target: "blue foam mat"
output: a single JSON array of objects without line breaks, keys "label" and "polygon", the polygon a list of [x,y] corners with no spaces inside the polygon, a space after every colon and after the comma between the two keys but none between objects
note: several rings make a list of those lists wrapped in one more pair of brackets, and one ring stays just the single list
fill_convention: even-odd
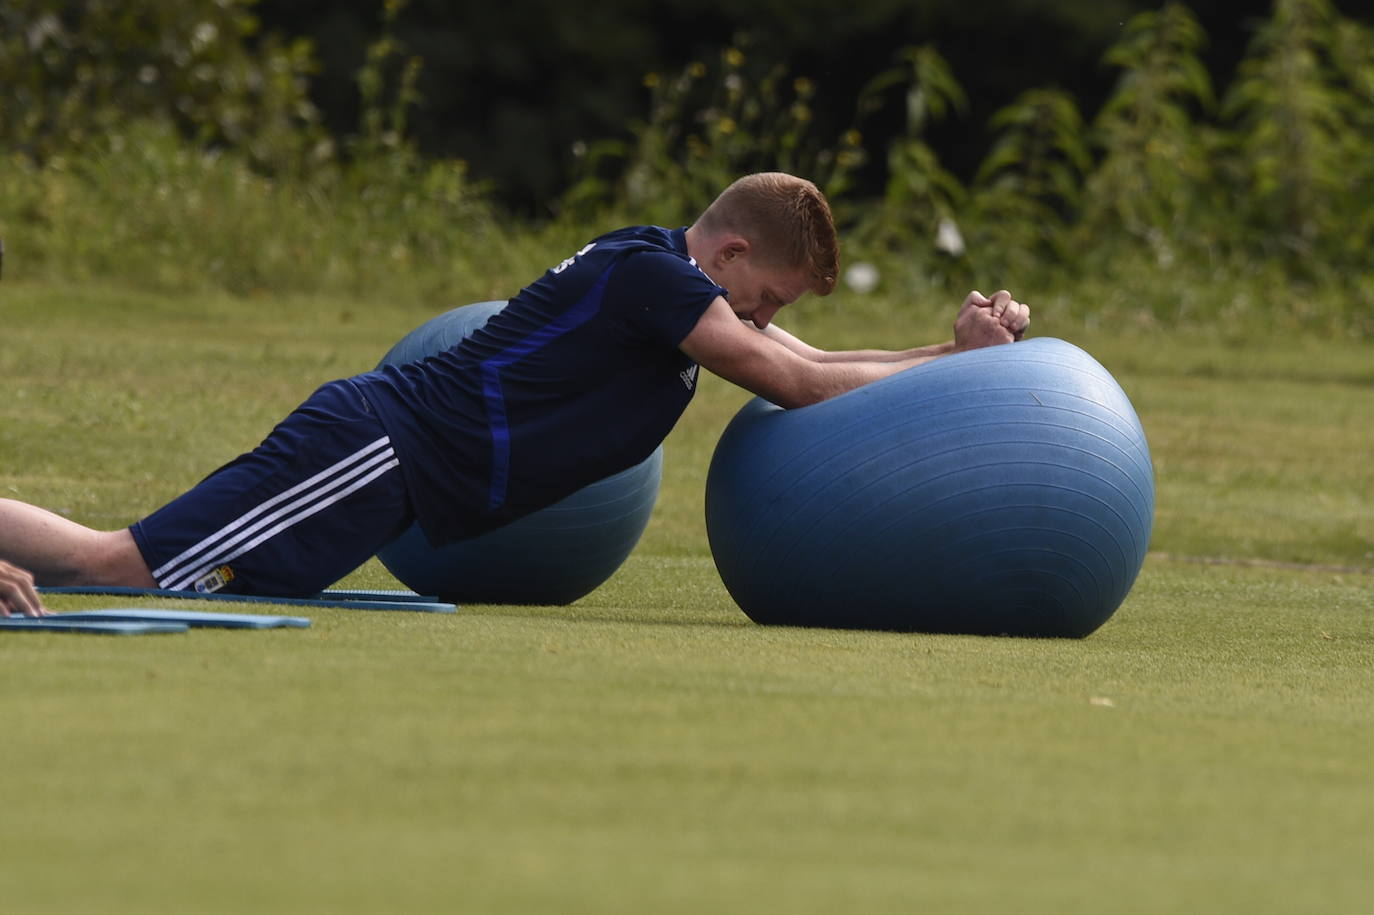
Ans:
[{"label": "blue foam mat", "polygon": [[274,628],[305,628],[311,625],[310,619],[303,617],[224,613],[136,608],[105,608],[94,610],[51,614],[47,619],[79,622],[85,621],[136,622],[164,622],[178,624],[194,628],[265,629]]},{"label": "blue foam mat", "polygon": [[159,597],[239,603],[261,603],[282,605],[366,610],[444,613],[456,613],[457,607],[451,603],[422,600],[419,594],[409,598],[374,600],[339,598],[327,591],[314,598],[297,598],[211,593],[117,586],[66,586],[62,587],[42,587],[37,590],[44,594],[58,594],[145,597]]},{"label": "blue foam mat", "polygon": [[128,635],[166,633],[185,633],[189,628],[187,624],[167,621],[130,621],[76,620],[48,617],[12,617],[0,619],[0,631],[35,631],[116,635]]}]

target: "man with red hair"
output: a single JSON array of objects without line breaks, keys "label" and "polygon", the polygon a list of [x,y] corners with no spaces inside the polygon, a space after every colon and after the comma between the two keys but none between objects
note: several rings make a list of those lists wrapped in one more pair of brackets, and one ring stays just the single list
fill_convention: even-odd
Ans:
[{"label": "man with red hair", "polygon": [[[282,596],[312,595],[342,577],[416,522],[435,545],[482,534],[544,507],[595,481],[641,462],[663,441],[695,393],[698,365],[787,409],[812,404],[949,353],[1020,340],[1030,312],[1007,293],[969,293],[956,317],[952,341],[913,349],[828,352],[810,346],[772,324],[774,315],[809,291],[824,296],[834,290],[838,269],[837,235],[828,203],[812,182],[783,173],[759,173],[736,180],[688,227],[633,226],[600,236],[520,291],[483,327],[441,354],[327,383],[274,429],[262,445],[216,471],[187,493],[124,530],[97,531],[23,502],[0,499],[0,556],[31,572],[42,585],[110,585]],[[0,615],[44,613],[23,571],[0,566]]]}]

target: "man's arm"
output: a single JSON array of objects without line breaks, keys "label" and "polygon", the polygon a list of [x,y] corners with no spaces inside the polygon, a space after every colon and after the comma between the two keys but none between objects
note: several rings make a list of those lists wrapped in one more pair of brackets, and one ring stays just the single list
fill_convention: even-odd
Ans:
[{"label": "man's arm", "polygon": [[[771,322],[762,332],[804,358],[816,362],[901,362],[929,357],[938,357],[956,351],[956,340],[898,351],[872,349],[840,351],[826,351],[810,345]],[[1029,324],[1029,311],[1027,307],[1014,301],[1006,290],[1000,290],[991,297],[986,297],[976,291],[970,293],[961,307],[961,318],[970,305],[989,309],[1011,333],[1015,340],[1020,340]]]},{"label": "man's arm", "polygon": [[804,358],[814,362],[904,362],[916,359],[939,357],[954,351],[955,344],[953,340],[900,351],[870,349],[862,350],[828,351],[810,345],[780,327],[774,322],[759,332],[776,341]]},{"label": "man's arm", "polygon": [[955,341],[901,352],[861,351],[881,358],[834,358],[843,354],[825,354],[788,334],[764,333],[739,320],[724,297],[715,300],[680,346],[683,352],[708,370],[780,406],[791,408],[813,404],[952,352],[1013,341],[1019,335],[1004,325],[1004,320],[1022,327],[1023,307],[1011,302],[1009,294],[999,311],[994,312],[991,301],[975,293],[966,300],[955,323]]}]

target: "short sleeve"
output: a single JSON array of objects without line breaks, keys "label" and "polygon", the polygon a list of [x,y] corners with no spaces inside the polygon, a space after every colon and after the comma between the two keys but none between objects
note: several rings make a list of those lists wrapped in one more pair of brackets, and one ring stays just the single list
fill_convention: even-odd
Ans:
[{"label": "short sleeve", "polygon": [[716,297],[726,295],[726,290],[715,283],[690,260],[672,253],[661,251],[638,251],[626,256],[608,279],[606,298],[632,327],[650,339],[674,348],[693,330],[700,318]]}]

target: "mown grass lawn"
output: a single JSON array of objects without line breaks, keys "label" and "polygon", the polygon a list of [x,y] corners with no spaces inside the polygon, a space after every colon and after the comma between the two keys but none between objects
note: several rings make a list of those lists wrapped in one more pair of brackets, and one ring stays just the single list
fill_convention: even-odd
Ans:
[{"label": "mown grass lawn", "polygon": [[[702,484],[715,437],[745,396],[711,380],[667,445],[660,505],[638,550],[610,582],[569,608],[466,606],[455,616],[318,610],[309,630],[129,638],[17,635],[0,638],[1,898],[11,912],[743,911],[1362,912],[1374,887],[1374,509],[1374,370],[1365,344],[1056,329],[1042,320],[1036,330],[1076,341],[1112,370],[1135,402],[1154,450],[1159,499],[1152,553],[1129,600],[1100,631],[1078,642],[758,628],[735,609],[712,567],[702,522]],[[5,285],[0,305],[0,494],[35,501],[96,525],[124,525],[249,446],[320,382],[368,367],[425,312],[387,303],[154,296],[89,288]],[[870,328],[877,340],[936,338],[945,315],[919,309]],[[831,311],[800,306],[796,323],[817,344],[856,332]],[[375,561],[348,579],[349,585],[395,587]],[[108,598],[52,597],[61,610],[112,604]]]}]

